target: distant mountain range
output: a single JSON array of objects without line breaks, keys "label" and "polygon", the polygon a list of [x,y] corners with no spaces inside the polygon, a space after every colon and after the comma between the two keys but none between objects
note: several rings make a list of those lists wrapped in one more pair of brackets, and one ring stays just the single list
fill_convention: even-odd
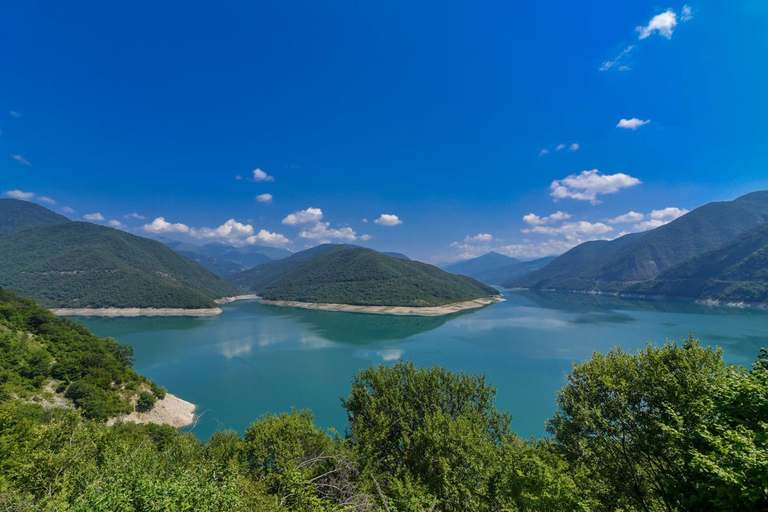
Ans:
[{"label": "distant mountain range", "polygon": [[111,307],[196,308],[215,307],[214,299],[238,294],[237,288],[196,263],[177,254],[162,243],[114,229],[89,223],[72,221],[37,204],[13,199],[0,199],[0,285],[37,300],[46,307],[89,308]]},{"label": "distant mountain range", "polygon": [[491,285],[503,285],[543,267],[553,260],[554,256],[523,262],[514,258],[492,251],[481,256],[449,265],[443,268],[448,272],[469,276]]},{"label": "distant mountain range", "polygon": [[270,261],[282,259],[293,255],[291,251],[284,249],[254,245],[242,247],[236,247],[218,242],[212,242],[201,246],[195,244],[168,239],[160,236],[159,240],[178,253],[187,258],[196,262],[220,276],[228,276]]},{"label": "distant mountain range", "polygon": [[595,241],[582,244],[572,249],[539,270],[505,284],[525,288],[588,292],[625,293],[734,301],[767,302],[768,281],[765,272],[768,212],[768,190],[745,195],[735,200],[707,204],[665,225],[649,231],[627,235],[611,241]]},{"label": "distant mountain range", "polygon": [[257,293],[265,299],[317,303],[331,303],[376,306],[436,306],[488,297],[499,294],[496,290],[469,277],[451,274],[431,265],[386,255],[367,248],[343,245],[326,244],[295,254],[288,258],[263,264],[227,278],[232,282]]}]

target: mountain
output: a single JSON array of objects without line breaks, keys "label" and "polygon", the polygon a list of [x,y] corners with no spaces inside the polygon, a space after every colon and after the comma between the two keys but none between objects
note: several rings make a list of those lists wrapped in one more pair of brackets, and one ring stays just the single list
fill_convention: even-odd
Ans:
[{"label": "mountain", "polygon": [[[4,200],[0,204],[0,219],[14,219],[10,226],[6,224],[0,241],[0,284],[21,294],[33,298],[46,307],[77,307],[90,308],[107,307],[206,308],[215,306],[213,299],[238,294],[237,288],[195,263],[184,258],[159,242],[114,229],[89,223],[69,221],[43,224],[47,220],[59,220],[52,211],[49,216],[37,208],[25,209]],[[31,212],[27,217],[18,214],[23,211]],[[32,226],[37,226],[12,229],[16,226]]]},{"label": "mountain", "polygon": [[742,301],[760,303],[768,303],[768,223],[764,223],[736,237],[729,242],[716,249],[685,261],[665,271],[654,280],[634,287],[631,291],[645,294],[728,301]]},{"label": "mountain", "polygon": [[384,251],[380,253],[382,254],[396,258],[400,259],[409,260],[411,259],[406,255],[401,253],[396,252],[392,252]]},{"label": "mountain", "polygon": [[520,260],[492,251],[481,256],[474,258],[458,262],[444,267],[445,270],[452,273],[476,277],[480,274],[484,274],[491,271],[514,264],[520,263]]},{"label": "mountain", "polygon": [[56,213],[35,203],[9,198],[0,199],[0,235],[19,229],[34,227],[71,221],[66,217]]},{"label": "mountain", "polygon": [[584,243],[565,253],[543,268],[513,282],[513,286],[574,291],[595,291],[622,292],[642,282],[652,280],[673,266],[717,248],[743,233],[763,223],[768,221],[768,191],[759,191],[741,197],[735,200],[707,204],[665,225],[649,231],[627,235],[611,241],[597,241]]},{"label": "mountain", "polygon": [[436,267],[424,263],[387,256],[371,249],[342,245],[327,244],[294,254],[289,258],[264,264],[229,277],[233,283],[252,290],[266,299],[320,303],[334,303],[360,305],[417,306],[436,306],[496,295],[496,290],[471,278],[448,273]]},{"label": "mountain", "polygon": [[262,246],[256,246],[236,247],[218,242],[212,242],[202,246],[190,243],[178,241],[160,237],[159,240],[183,256],[196,262],[220,276],[227,276],[267,262],[285,258],[294,253],[285,249]]}]

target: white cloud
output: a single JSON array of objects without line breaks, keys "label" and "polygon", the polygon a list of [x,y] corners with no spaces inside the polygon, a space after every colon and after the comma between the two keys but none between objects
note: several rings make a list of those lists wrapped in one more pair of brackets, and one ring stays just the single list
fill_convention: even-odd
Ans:
[{"label": "white cloud", "polygon": [[364,234],[359,237],[360,240],[367,241],[373,238],[371,235],[367,234]]},{"label": "white cloud", "polygon": [[90,221],[103,221],[105,220],[104,216],[100,213],[95,213],[87,214],[83,215],[83,219]]},{"label": "white cloud", "polygon": [[173,233],[182,233],[186,234],[190,233],[190,227],[181,223],[171,223],[166,221],[164,217],[158,217],[150,224],[146,224],[142,227],[145,231],[156,234]]},{"label": "white cloud", "polygon": [[558,211],[548,216],[541,217],[533,213],[530,213],[524,216],[523,217],[523,221],[530,225],[541,225],[564,220],[570,219],[571,215],[566,212]]},{"label": "white cloud", "polygon": [[481,243],[487,243],[491,242],[495,239],[491,234],[485,233],[479,233],[479,234],[472,236],[467,235],[464,239],[464,243],[470,244]]},{"label": "white cloud", "polygon": [[299,237],[324,243],[334,241],[343,241],[345,242],[357,240],[357,233],[350,227],[338,228],[330,228],[330,222],[322,222],[323,218],[323,213],[320,208],[310,207],[309,208],[291,213],[283,219],[282,223],[286,225],[302,227]]},{"label": "white cloud", "polygon": [[50,204],[56,204],[56,201],[53,199],[49,197],[45,196],[38,196],[38,200],[45,203]]},{"label": "white cloud", "polygon": [[65,206],[61,208],[61,211],[65,213],[74,213],[75,211],[74,209],[68,206]]},{"label": "white cloud", "polygon": [[289,244],[290,240],[281,234],[262,229],[257,234],[252,225],[239,222],[234,219],[228,220],[216,228],[204,227],[197,229],[182,223],[169,223],[162,217],[158,217],[150,224],[144,224],[143,229],[148,232],[156,234],[176,233],[185,234],[198,239],[218,240],[236,246],[240,246],[256,244],[262,244],[279,246]]},{"label": "white cloud", "polygon": [[623,214],[611,219],[606,221],[612,224],[617,224],[628,223],[639,222],[645,219],[645,215],[641,213],[630,211],[629,213]]},{"label": "white cloud", "polygon": [[543,156],[548,154],[551,152],[547,149],[543,149],[539,151],[539,156]]},{"label": "white cloud", "polygon": [[122,216],[127,219],[131,218],[133,219],[144,220],[145,218],[146,217],[138,213],[135,212]]},{"label": "white cloud", "polygon": [[642,181],[623,173],[608,175],[603,174],[596,169],[583,171],[579,174],[571,175],[561,180],[556,180],[551,183],[551,195],[555,201],[565,198],[590,201],[593,205],[600,203],[596,196],[616,193],[622,189],[638,185]]},{"label": "white cloud", "polygon": [[631,68],[626,64],[624,64],[630,54],[635,50],[636,46],[632,45],[629,45],[617,55],[614,59],[605,61],[603,63],[599,69],[601,71],[607,71],[615,67],[617,69],[620,71],[626,71]]},{"label": "white cloud", "polygon": [[600,222],[594,223],[583,221],[578,221],[574,222],[568,222],[558,226],[535,226],[532,228],[527,228],[522,230],[523,233],[531,233],[553,235],[561,235],[571,240],[580,239],[586,237],[596,237],[613,231],[612,227]]},{"label": "white cloud", "polygon": [[111,220],[107,223],[112,227],[117,228],[123,228],[125,227],[120,221],[116,220]]},{"label": "white cloud", "polygon": [[564,144],[558,144],[555,149],[559,152],[560,151],[566,148],[566,145]]},{"label": "white cloud", "polygon": [[14,117],[18,118],[21,117],[21,113],[20,113],[16,111],[11,110],[10,113],[11,116]]},{"label": "white cloud", "polygon": [[538,243],[532,243],[512,244],[496,248],[495,251],[508,256],[523,259],[535,259],[548,256],[561,254],[572,248],[580,242],[554,239],[552,239]]},{"label": "white cloud", "polygon": [[245,240],[249,244],[262,244],[278,246],[282,246],[290,243],[290,240],[282,234],[270,232],[262,228],[257,234],[249,237]]},{"label": "white cloud", "polygon": [[319,222],[315,224],[304,228],[299,234],[300,237],[317,241],[323,243],[333,241],[342,241],[347,242],[357,240],[356,232],[351,227],[346,227],[338,229],[330,228],[330,222]]},{"label": "white cloud", "polygon": [[274,181],[274,177],[268,174],[259,168],[253,170],[253,180],[258,182],[263,181],[270,182]]},{"label": "white cloud", "polygon": [[580,145],[577,143],[571,143],[569,147],[569,151],[574,152],[579,150],[580,149]]},{"label": "white cloud", "polygon": [[380,217],[373,221],[375,224],[389,227],[398,225],[404,223],[397,215],[391,214],[381,214]]},{"label": "white cloud", "polygon": [[684,5],[682,9],[680,17],[680,21],[685,22],[690,20],[693,19],[692,10],[692,8],[688,5]]},{"label": "white cloud", "polygon": [[363,223],[367,223],[369,222],[367,218],[363,218],[362,221]]},{"label": "white cloud", "polygon": [[668,207],[660,210],[654,210],[648,215],[649,219],[632,227],[633,231],[644,231],[662,226],[688,213],[688,210],[675,207]]},{"label": "white cloud", "polygon": [[258,202],[268,204],[272,203],[273,199],[273,195],[268,193],[264,193],[256,196],[255,199]]},{"label": "white cloud", "polygon": [[316,223],[322,220],[323,216],[323,211],[319,208],[309,207],[309,208],[292,213],[287,216],[282,220],[282,224],[294,226],[302,225],[303,224]]},{"label": "white cloud", "polygon": [[245,238],[254,235],[254,229],[251,225],[241,223],[233,219],[229,219],[223,224],[216,228],[210,228],[204,227],[197,230],[192,230],[193,237],[202,238],[213,238],[224,239],[232,243],[239,243]]},{"label": "white cloud", "polygon": [[617,128],[635,130],[642,126],[649,124],[651,121],[650,119],[644,120],[638,118],[634,117],[630,119],[622,119],[618,122],[616,126]]},{"label": "white cloud", "polygon": [[688,210],[675,207],[669,207],[659,210],[653,210],[649,215],[650,218],[656,220],[660,220],[669,222],[678,218],[688,213]]},{"label": "white cloud", "polygon": [[35,194],[31,192],[26,192],[19,190],[10,190],[5,192],[5,195],[12,198],[23,200],[28,200],[34,198]]},{"label": "white cloud", "polygon": [[11,155],[13,159],[22,164],[26,166],[31,166],[31,163],[20,154],[14,154],[16,155]]},{"label": "white cloud", "polygon": [[676,13],[671,9],[670,9],[653,17],[650,21],[648,25],[636,27],[636,31],[639,32],[639,39],[644,39],[655,33],[667,38],[670,39],[677,24],[677,18]]}]

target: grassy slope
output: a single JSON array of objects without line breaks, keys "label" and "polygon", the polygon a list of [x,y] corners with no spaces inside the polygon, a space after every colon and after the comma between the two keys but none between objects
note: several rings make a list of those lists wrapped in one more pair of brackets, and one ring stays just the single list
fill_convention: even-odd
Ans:
[{"label": "grassy slope", "polygon": [[113,229],[83,222],[68,222],[11,232],[0,239],[0,284],[33,298],[47,307],[152,307],[205,308],[214,306],[212,299],[237,293],[237,289],[197,264],[180,256],[161,243]]},{"label": "grassy slope", "polygon": [[297,254],[287,259],[262,265],[232,277],[232,281],[257,292],[266,299],[324,303],[339,303],[359,305],[423,306],[435,306],[495,295],[497,291],[469,277],[454,275],[427,264],[390,257],[369,249],[344,246],[321,246]]}]

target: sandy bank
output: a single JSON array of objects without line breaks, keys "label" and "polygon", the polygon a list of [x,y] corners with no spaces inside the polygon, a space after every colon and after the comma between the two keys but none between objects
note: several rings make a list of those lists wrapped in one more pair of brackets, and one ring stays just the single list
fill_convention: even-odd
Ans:
[{"label": "sandy bank", "polygon": [[258,299],[258,295],[252,294],[246,295],[241,295],[230,297],[226,297],[214,300],[216,304],[222,305],[237,301],[243,300],[247,300]]},{"label": "sandy bank", "polygon": [[171,425],[176,428],[180,428],[188,426],[194,423],[195,419],[195,405],[185,401],[169,393],[162,400],[158,400],[152,410],[146,413],[133,412],[130,414],[110,419],[106,424],[111,425],[122,422],[130,422],[142,424],[150,423]]},{"label": "sandy bank", "polygon": [[465,310],[480,308],[505,300],[500,296],[494,296],[470,301],[448,304],[443,306],[421,307],[387,306],[365,306],[341,304],[312,303],[292,301],[277,301],[261,299],[262,304],[289,307],[295,307],[307,309],[356,313],[422,316],[438,316],[450,314]]},{"label": "sandy bank", "polygon": [[57,316],[91,316],[114,317],[164,316],[192,316],[201,317],[216,316],[223,311],[218,308],[192,309],[179,308],[57,308],[49,310]]}]

